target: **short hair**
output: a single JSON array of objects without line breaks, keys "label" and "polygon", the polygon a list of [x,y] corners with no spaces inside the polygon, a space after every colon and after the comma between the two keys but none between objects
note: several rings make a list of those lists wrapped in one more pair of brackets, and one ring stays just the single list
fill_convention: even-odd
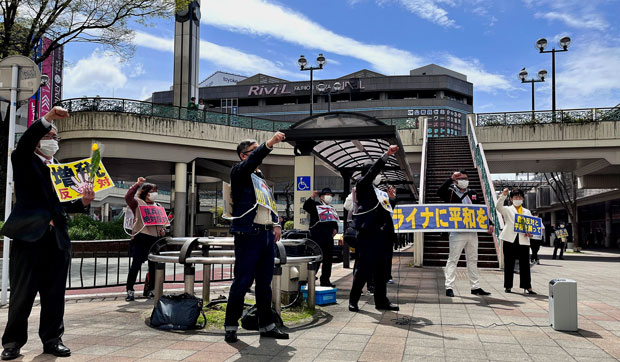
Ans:
[{"label": "short hair", "polygon": [[141,188],[138,195],[138,198],[143,200],[145,201],[146,200],[146,196],[152,191],[157,191],[158,189],[156,185],[151,183],[144,183]]},{"label": "short hair", "polygon": [[195,100],[196,98],[195,97],[191,97],[190,100]]},{"label": "short hair", "polygon": [[469,176],[467,171],[463,169],[458,171],[460,172],[458,173],[464,174],[468,176]]},{"label": "short hair", "polygon": [[522,190],[518,188],[514,188],[516,189],[511,190],[509,196],[510,194],[510,198],[512,198],[516,196],[520,196],[524,198],[524,194]]},{"label": "short hair", "polygon": [[237,149],[237,153],[239,157],[240,158],[241,158],[241,154],[245,152],[252,144],[258,143],[256,140],[252,139],[245,139],[238,144]]}]

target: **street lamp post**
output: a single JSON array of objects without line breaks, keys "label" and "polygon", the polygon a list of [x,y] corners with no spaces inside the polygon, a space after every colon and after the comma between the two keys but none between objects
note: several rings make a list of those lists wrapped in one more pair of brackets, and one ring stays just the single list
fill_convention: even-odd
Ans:
[{"label": "street lamp post", "polygon": [[314,115],[313,114],[313,71],[323,69],[323,67],[326,62],[326,59],[321,52],[316,59],[318,64],[317,66],[307,66],[307,61],[305,57],[301,55],[298,61],[298,65],[300,66],[300,70],[304,71],[309,69],[310,73],[310,116]]},{"label": "street lamp post", "polygon": [[548,43],[546,39],[542,38],[538,39],[536,43],[536,47],[540,53],[552,53],[552,112],[554,121],[555,121],[556,107],[556,93],[555,82],[556,78],[555,71],[555,52],[563,52],[567,51],[569,46],[571,42],[571,38],[567,36],[563,36],[559,41],[559,45],[562,49],[557,50],[554,48],[551,50],[544,50]]},{"label": "street lamp post", "polygon": [[537,79],[532,78],[532,79],[527,80],[528,72],[523,68],[518,75],[518,76],[522,83],[531,83],[532,93],[532,120],[536,119],[535,118],[535,95],[534,84],[538,82],[544,82],[548,72],[544,69],[539,71],[537,75]]},{"label": "street lamp post", "polygon": [[339,92],[342,88],[342,84],[339,82],[335,82],[332,86],[328,86],[324,83],[322,82],[317,85],[317,90],[322,93],[327,93],[328,97],[328,112],[331,112],[331,97],[332,91],[337,92]]}]

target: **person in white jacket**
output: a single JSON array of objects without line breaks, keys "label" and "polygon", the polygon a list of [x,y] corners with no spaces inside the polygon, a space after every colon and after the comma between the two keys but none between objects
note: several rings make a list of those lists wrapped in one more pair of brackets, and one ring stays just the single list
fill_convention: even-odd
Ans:
[{"label": "person in white jacket", "polygon": [[[530,211],[522,206],[524,198],[524,193],[519,189],[515,189],[511,191],[504,189],[503,193],[498,199],[496,203],[496,210],[502,214],[505,225],[499,237],[503,242],[504,268],[504,282],[505,292],[510,293],[513,286],[515,259],[519,259],[520,273],[520,288],[524,289],[524,293],[531,294],[538,294],[532,291],[529,258],[530,238],[532,235],[528,233],[518,233],[514,231],[515,215],[519,214],[528,216],[532,216]],[[510,196],[511,206],[503,206],[508,195]]]}]

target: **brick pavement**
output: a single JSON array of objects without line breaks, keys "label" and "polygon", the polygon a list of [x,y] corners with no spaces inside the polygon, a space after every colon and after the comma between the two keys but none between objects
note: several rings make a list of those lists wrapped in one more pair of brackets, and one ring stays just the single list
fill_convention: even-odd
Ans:
[{"label": "brick pavement", "polygon": [[[257,333],[240,330],[240,342],[230,345],[223,343],[223,331],[162,332],[147,327],[143,321],[153,305],[151,301],[142,299],[127,304],[121,296],[91,296],[68,300],[65,317],[66,331],[64,339],[74,355],[61,361],[148,361],[173,360],[196,361],[523,361],[615,361],[620,359],[620,258],[618,253],[587,251],[581,255],[565,254],[566,260],[550,260],[551,248],[542,248],[542,264],[532,270],[533,288],[541,295],[528,297],[520,293],[507,294],[503,292],[503,274],[497,270],[481,270],[482,287],[494,293],[488,297],[471,296],[465,270],[459,268],[455,298],[444,297],[443,272],[441,268],[415,268],[410,266],[411,257],[395,257],[393,275],[400,288],[395,284],[388,287],[389,298],[401,305],[401,313],[382,313],[374,309],[371,296],[362,296],[360,314],[347,311],[347,297],[351,282],[351,270],[336,266],[333,275],[339,288],[337,305],[323,307],[315,321],[290,328],[291,339],[286,341],[260,339]],[[548,281],[556,276],[578,280],[579,318],[579,331],[574,333],[558,332],[548,326]],[[54,356],[44,355],[37,334],[39,307],[35,306],[31,317],[29,342],[22,350],[24,362],[52,360]],[[6,324],[7,307],[0,309],[0,324]]]}]

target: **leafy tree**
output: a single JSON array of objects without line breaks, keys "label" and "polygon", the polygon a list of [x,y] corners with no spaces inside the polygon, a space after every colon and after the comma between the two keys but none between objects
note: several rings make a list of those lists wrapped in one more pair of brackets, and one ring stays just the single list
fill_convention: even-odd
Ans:
[{"label": "leafy tree", "polygon": [[[34,48],[44,36],[51,39],[51,43],[45,51],[34,59],[35,63],[39,64],[49,57],[55,49],[72,42],[82,42],[100,44],[106,49],[111,50],[125,58],[130,57],[135,49],[131,42],[133,33],[129,26],[133,22],[147,25],[155,18],[173,16],[175,10],[186,9],[191,0],[0,0],[0,13],[2,20],[0,27],[0,59],[10,55],[20,55],[32,57]],[[0,180],[6,180],[6,166],[8,142],[8,110],[0,127]],[[4,203],[5,183],[0,181],[0,200]],[[3,219],[4,208],[0,208],[0,218]]]}]

